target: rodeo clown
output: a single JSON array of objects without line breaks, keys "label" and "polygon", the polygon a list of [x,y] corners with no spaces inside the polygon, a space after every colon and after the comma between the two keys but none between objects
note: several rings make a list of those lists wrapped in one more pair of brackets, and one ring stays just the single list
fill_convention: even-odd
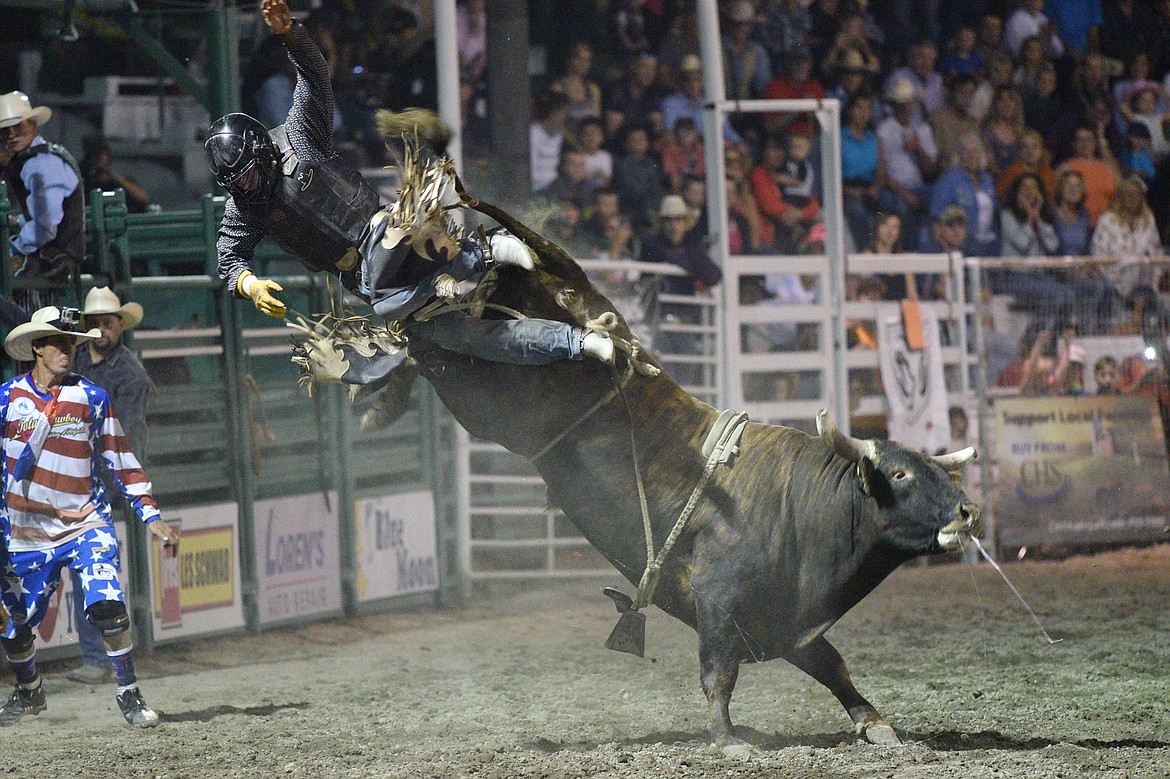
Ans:
[{"label": "rodeo clown", "polygon": [[[534,269],[533,255],[520,239],[500,232],[485,242],[465,240],[442,209],[455,203],[453,170],[418,187],[405,186],[396,202],[381,210],[377,194],[362,177],[335,154],[332,141],[333,95],[325,59],[307,31],[290,14],[286,0],[264,0],[261,11],[266,25],[281,37],[298,72],[292,105],[285,124],[270,131],[252,117],[239,113],[228,114],[211,125],[204,149],[215,178],[230,194],[217,241],[219,277],[266,315],[283,319],[287,306],[273,294],[283,289],[276,281],[257,277],[249,265],[256,245],[266,235],[312,271],[330,272],[388,321],[404,320],[436,297],[451,298],[457,294],[458,283],[484,271],[494,261]],[[434,342],[451,350],[496,361],[536,365],[588,355],[604,362],[613,362],[614,345],[605,333],[550,320],[481,320],[459,312],[434,318]],[[393,116],[382,111],[378,124],[384,133],[392,134]],[[438,128],[421,127],[422,132],[442,133]]]},{"label": "rodeo clown", "polygon": [[4,340],[5,351],[16,361],[33,361],[32,371],[0,385],[0,417],[3,421],[3,510],[0,515],[3,545],[0,549],[0,598],[8,615],[0,641],[16,679],[16,688],[0,712],[0,724],[11,724],[27,713],[37,714],[46,708],[45,693],[35,663],[34,628],[42,621],[64,567],[79,572],[88,621],[99,629],[117,681],[117,704],[128,723],[145,728],[157,725],[159,716],[146,705],[136,681],[128,612],[118,576],[119,551],[101,471],[105,469],[151,532],[168,546],[178,545],[178,533],[161,520],[150,482],[131,449],[105,390],[70,371],[78,342],[99,339],[100,330],[78,331],[79,311],[48,306],[35,311],[30,322],[15,327]]}]

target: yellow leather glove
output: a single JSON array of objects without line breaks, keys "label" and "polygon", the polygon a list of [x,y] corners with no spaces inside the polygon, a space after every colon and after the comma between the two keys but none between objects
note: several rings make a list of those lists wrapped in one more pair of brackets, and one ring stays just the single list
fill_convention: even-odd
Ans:
[{"label": "yellow leather glove", "polygon": [[251,300],[255,306],[261,313],[274,318],[283,318],[287,310],[286,305],[272,294],[273,291],[282,291],[282,286],[272,280],[259,278],[249,271],[245,271],[239,278],[237,282],[237,289],[242,296]]}]

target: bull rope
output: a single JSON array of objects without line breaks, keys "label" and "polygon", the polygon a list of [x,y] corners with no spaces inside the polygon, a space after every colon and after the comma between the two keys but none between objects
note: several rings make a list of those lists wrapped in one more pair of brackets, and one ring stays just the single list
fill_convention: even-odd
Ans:
[{"label": "bull rope", "polygon": [[716,437],[701,475],[671,531],[656,556],[654,552],[653,531],[637,451],[630,406],[623,389],[619,388],[630,424],[629,429],[634,468],[646,540],[646,568],[638,585],[638,593],[629,610],[639,611],[651,602],[659,581],[662,566],[686,526],[718,464],[727,462],[738,449],[738,441],[747,422],[747,413],[728,411],[722,412],[708,436],[706,443],[710,443],[712,435]]}]

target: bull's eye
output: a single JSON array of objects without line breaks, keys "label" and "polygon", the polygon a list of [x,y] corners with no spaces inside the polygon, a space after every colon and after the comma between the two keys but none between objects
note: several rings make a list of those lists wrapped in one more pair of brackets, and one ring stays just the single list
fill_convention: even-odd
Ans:
[{"label": "bull's eye", "polygon": [[892,473],[892,479],[895,481],[899,481],[904,480],[910,476],[906,471],[900,470]]}]

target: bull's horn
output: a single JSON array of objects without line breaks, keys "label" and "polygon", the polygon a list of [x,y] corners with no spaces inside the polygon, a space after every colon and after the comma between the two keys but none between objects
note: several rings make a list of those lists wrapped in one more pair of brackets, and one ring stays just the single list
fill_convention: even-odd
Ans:
[{"label": "bull's horn", "polygon": [[968,447],[961,450],[951,453],[935,456],[932,459],[948,472],[952,473],[958,471],[978,457],[976,451],[973,447]]},{"label": "bull's horn", "polygon": [[840,456],[856,463],[865,457],[876,461],[876,444],[869,440],[852,438],[840,432],[829,420],[827,409],[822,409],[817,414],[816,421],[818,433],[822,440]]}]

